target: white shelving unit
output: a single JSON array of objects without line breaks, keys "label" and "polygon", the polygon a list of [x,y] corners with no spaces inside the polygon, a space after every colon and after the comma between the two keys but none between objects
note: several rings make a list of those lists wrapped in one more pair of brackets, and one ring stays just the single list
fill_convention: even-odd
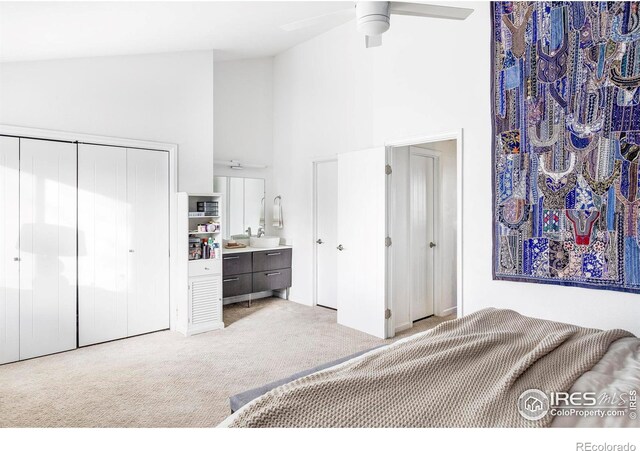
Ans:
[{"label": "white shelving unit", "polygon": [[192,214],[198,211],[198,204],[204,202],[217,203],[219,213],[223,211],[222,198],[219,193],[177,193],[178,222],[179,259],[185,263],[180,265],[178,274],[184,283],[177,285],[182,287],[176,295],[179,300],[177,309],[177,330],[187,336],[224,328],[222,306],[222,223],[220,215],[208,215],[198,216]]}]

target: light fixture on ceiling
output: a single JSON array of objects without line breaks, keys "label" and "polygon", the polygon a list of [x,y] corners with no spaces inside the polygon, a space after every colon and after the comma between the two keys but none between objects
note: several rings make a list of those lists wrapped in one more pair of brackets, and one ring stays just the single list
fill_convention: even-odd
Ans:
[{"label": "light fixture on ceiling", "polygon": [[231,169],[235,170],[252,169],[266,169],[267,167],[266,165],[244,164],[237,160],[215,160],[214,165],[227,166]]}]

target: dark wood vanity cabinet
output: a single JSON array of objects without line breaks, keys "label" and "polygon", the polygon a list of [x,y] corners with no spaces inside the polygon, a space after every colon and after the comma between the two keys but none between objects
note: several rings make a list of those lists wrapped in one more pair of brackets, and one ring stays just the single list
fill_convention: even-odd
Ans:
[{"label": "dark wood vanity cabinet", "polygon": [[228,254],[223,254],[223,298],[273,290],[285,289],[291,287],[292,248],[280,248],[279,249]]}]

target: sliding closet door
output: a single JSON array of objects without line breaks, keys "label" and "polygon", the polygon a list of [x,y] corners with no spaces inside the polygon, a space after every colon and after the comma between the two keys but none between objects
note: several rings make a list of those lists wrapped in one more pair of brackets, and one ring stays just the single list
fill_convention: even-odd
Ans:
[{"label": "sliding closet door", "polygon": [[337,317],[338,323],[381,338],[386,338],[385,299],[385,240],[386,206],[385,151],[384,147],[366,150],[338,154],[338,261],[337,265],[338,281],[338,312]]},{"label": "sliding closet door", "polygon": [[78,230],[79,234],[78,265],[78,285],[79,345],[82,346],[127,337],[127,275],[128,253],[127,218],[127,148],[87,145],[82,144],[78,149]]},{"label": "sliding closet door", "polygon": [[0,364],[19,360],[19,249],[19,138],[0,137]]},{"label": "sliding closet door", "polygon": [[24,359],[76,348],[76,198],[77,190],[76,169],[77,144],[39,140],[21,139],[20,160],[20,358]]},{"label": "sliding closet door", "polygon": [[127,149],[127,188],[129,236],[129,249],[128,278],[129,282],[128,303],[128,336],[169,328],[169,175],[168,152]]}]

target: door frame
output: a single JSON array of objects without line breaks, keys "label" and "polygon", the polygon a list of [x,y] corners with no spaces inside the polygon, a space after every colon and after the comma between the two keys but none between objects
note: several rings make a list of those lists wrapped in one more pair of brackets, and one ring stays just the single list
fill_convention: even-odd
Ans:
[{"label": "door frame", "polygon": [[[433,209],[436,213],[436,219],[433,224],[434,228],[434,239],[436,243],[442,243],[442,230],[443,226],[442,221],[443,214],[442,207],[442,196],[440,184],[442,176],[440,158],[442,152],[413,146],[409,146],[409,165],[411,166],[411,156],[416,155],[433,159],[434,169],[434,179],[433,183],[434,187],[434,205]],[[442,296],[442,288],[441,277],[443,261],[441,247],[437,246],[434,249],[434,301],[433,308],[434,316],[442,312],[440,300]],[[409,316],[411,322],[415,321],[413,318],[413,287],[413,270],[409,275],[412,298],[409,304]],[[409,241],[411,244],[413,236],[411,224],[412,218],[411,208],[408,208],[407,219],[409,226]],[[408,183],[410,184],[409,195],[409,206],[411,206],[412,199],[411,178],[410,173]],[[411,265],[415,254],[414,248],[410,247],[409,253]]]},{"label": "door frame", "polygon": [[169,264],[170,330],[176,330],[177,322],[177,301],[180,297],[180,289],[178,284],[180,269],[184,264],[177,250],[177,201],[176,197],[178,182],[177,162],[178,144],[148,141],[62,131],[26,127],[0,124],[0,136],[5,136],[68,142],[79,144],[87,144],[111,146],[146,150],[167,152],[169,157],[169,205],[169,257]]},{"label": "door frame", "polygon": [[318,193],[317,184],[318,180],[317,173],[318,164],[330,162],[338,162],[337,154],[329,157],[317,158],[312,161],[312,224],[313,231],[312,238],[312,243],[313,249],[312,256],[313,260],[312,265],[312,306],[317,306],[318,288],[317,278],[318,276],[318,265],[317,260],[318,256],[316,243],[318,232],[317,224],[318,218],[318,214],[317,210],[318,206]]},{"label": "door frame", "polygon": [[[404,138],[392,139],[385,142],[387,164],[392,165],[393,161],[393,148],[426,144],[441,141],[456,140],[456,217],[457,221],[456,242],[456,273],[457,277],[456,298],[456,312],[458,317],[464,316],[463,277],[463,205],[464,201],[463,190],[463,176],[464,160],[463,156],[464,142],[464,129],[460,128],[442,132],[420,135]],[[387,246],[386,253],[386,268],[385,275],[386,279],[385,288],[386,308],[393,312],[392,270],[393,265],[392,253]],[[393,237],[392,224],[389,205],[392,205],[395,193],[387,177],[386,190],[386,202],[387,206],[386,225],[387,236]],[[387,337],[395,337],[395,323],[393,315],[387,321]]]}]

